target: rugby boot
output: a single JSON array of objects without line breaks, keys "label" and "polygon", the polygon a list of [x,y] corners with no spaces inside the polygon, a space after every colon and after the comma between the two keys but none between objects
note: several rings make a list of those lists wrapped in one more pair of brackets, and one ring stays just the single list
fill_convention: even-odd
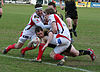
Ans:
[{"label": "rugby boot", "polygon": [[7,50],[5,48],[2,53],[5,54],[7,54]]},{"label": "rugby boot", "polygon": [[92,52],[90,54],[90,56],[92,61],[94,61],[96,59],[96,55],[95,55],[93,50],[89,48],[88,51]]},{"label": "rugby boot", "polygon": [[57,66],[63,66],[68,57],[66,56],[58,62]]},{"label": "rugby boot", "polygon": [[13,45],[9,45],[7,48],[6,47],[2,53],[5,54],[6,54],[12,49],[16,49],[15,46],[15,44],[11,44]]},{"label": "rugby boot", "polygon": [[38,61],[36,57],[34,60],[33,58],[31,62],[37,62],[41,63],[42,61],[40,58]]}]

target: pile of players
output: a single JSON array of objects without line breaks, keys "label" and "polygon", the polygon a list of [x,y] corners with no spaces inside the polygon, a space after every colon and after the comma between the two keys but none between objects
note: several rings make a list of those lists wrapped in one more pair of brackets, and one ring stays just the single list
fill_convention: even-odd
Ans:
[{"label": "pile of players", "polygon": [[[88,50],[76,50],[74,46],[72,44],[73,42],[72,33],[77,37],[76,29],[78,16],[77,13],[76,9],[75,2],[71,0],[72,1],[68,0],[69,1],[65,0],[65,15],[67,21],[68,27],[67,26],[63,20],[63,15],[57,12],[55,3],[51,2],[48,4],[48,8],[46,8],[43,12],[42,5],[40,4],[36,4],[35,7],[35,11],[31,17],[28,24],[27,25],[24,29],[19,38],[18,42],[8,46],[8,47],[3,50],[3,54],[7,54],[11,49],[18,49],[22,47],[26,41],[26,40],[30,40],[30,41],[27,46],[28,47],[26,47],[21,50],[21,54],[24,58],[25,54],[25,52],[29,50],[31,50],[37,48],[37,46],[39,46],[39,50],[37,58],[33,59],[32,60],[32,61],[37,62],[42,62],[42,57],[43,53],[47,47],[52,47],[53,49],[50,53],[50,57],[51,57],[56,60],[60,60],[57,65],[58,65],[62,66],[66,60],[67,60],[68,56],[72,56],[74,57],[84,55],[89,55],[92,61],[94,61],[96,57],[93,50],[89,48]],[[60,0],[60,5],[61,9],[64,9],[64,7],[62,5],[62,0]],[[73,19],[73,29],[72,26],[72,22],[71,22]],[[72,6],[69,5],[71,4]]]}]

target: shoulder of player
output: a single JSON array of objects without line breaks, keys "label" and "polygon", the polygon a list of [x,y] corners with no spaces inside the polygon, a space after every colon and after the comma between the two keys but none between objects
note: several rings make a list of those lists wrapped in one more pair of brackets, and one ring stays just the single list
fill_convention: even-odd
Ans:
[{"label": "shoulder of player", "polygon": [[34,15],[30,16],[34,19],[41,18],[35,13],[32,14]]}]

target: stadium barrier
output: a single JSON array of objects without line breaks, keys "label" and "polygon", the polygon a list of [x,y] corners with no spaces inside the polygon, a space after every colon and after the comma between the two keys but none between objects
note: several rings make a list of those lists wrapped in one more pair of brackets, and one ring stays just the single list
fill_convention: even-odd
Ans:
[{"label": "stadium barrier", "polygon": [[91,2],[82,2],[80,3],[76,2],[76,7],[91,7]]},{"label": "stadium barrier", "polygon": [[91,2],[91,7],[95,7],[100,8],[100,3]]},{"label": "stadium barrier", "polygon": [[[95,7],[100,8],[100,3],[92,2],[82,2],[78,3],[76,0],[76,7]],[[11,1],[13,0],[5,0],[5,3],[9,3],[20,4],[36,4],[36,0],[30,0],[28,1],[18,0],[19,1],[15,0]],[[43,0],[43,5],[48,5],[48,2],[50,2],[50,0],[49,1],[47,0]],[[55,0],[57,6],[59,6],[59,0]],[[64,5],[64,1],[62,1],[62,5]]]}]

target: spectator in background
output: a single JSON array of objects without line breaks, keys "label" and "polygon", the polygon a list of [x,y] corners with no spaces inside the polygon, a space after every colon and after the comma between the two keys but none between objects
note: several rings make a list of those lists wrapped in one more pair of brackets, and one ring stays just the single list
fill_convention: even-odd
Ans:
[{"label": "spectator in background", "polygon": [[2,7],[4,5],[3,0],[1,0],[0,5],[0,19],[2,16],[2,12],[3,14]]}]

